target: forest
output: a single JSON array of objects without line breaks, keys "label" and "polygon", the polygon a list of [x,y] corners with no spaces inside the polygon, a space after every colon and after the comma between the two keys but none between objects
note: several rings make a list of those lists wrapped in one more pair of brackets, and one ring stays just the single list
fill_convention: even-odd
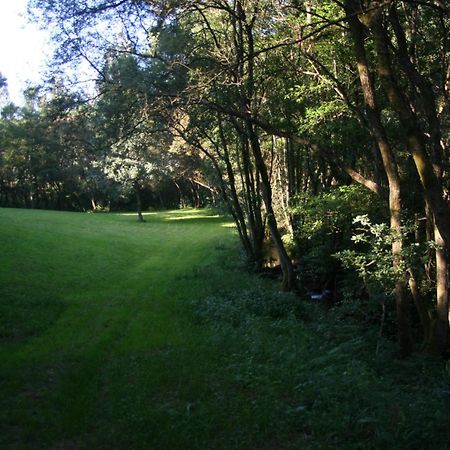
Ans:
[{"label": "forest", "polygon": [[30,0],[30,17],[52,30],[57,47],[45,84],[27,88],[23,107],[8,102],[7,79],[1,77],[2,103],[0,126],[0,206],[98,212],[135,210],[141,222],[146,211],[192,206],[213,208],[233,218],[248,269],[279,280],[283,291],[295,291],[323,302],[328,309],[345,303],[371,317],[381,333],[392,332],[402,358],[421,351],[442,359],[449,356],[448,259],[450,242],[449,163],[450,127],[450,9],[442,0],[60,0],[54,1]]}]

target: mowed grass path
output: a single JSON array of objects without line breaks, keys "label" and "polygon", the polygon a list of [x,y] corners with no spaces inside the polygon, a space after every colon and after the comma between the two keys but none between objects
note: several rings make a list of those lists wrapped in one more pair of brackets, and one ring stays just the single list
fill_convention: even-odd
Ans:
[{"label": "mowed grass path", "polygon": [[[246,272],[239,261],[237,236],[226,220],[203,211],[190,210],[147,214],[147,223],[137,223],[135,215],[107,214],[88,214],[0,209],[0,450],[112,450],[309,450],[450,449],[449,376],[444,363],[419,356],[399,362],[392,341],[378,339],[378,323],[369,317],[365,322],[351,302],[326,313],[296,296],[278,292],[274,284]],[[377,356],[374,350],[381,343]]]},{"label": "mowed grass path", "polygon": [[[206,330],[183,317],[184,303],[204,297],[229,283],[226,260],[236,238],[225,219],[194,210],[147,214],[145,223],[138,223],[134,215],[114,214],[87,214],[7,209],[0,209],[0,449],[52,448],[57,449],[76,448],[173,449],[201,448],[214,438],[217,427],[227,427],[218,403],[208,400],[219,373],[220,349],[211,347],[205,337]],[[243,274],[242,283],[249,283],[248,278]]]}]

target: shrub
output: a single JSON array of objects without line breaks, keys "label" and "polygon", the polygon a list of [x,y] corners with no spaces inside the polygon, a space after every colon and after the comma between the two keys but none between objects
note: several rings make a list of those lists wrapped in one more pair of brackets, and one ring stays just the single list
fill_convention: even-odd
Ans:
[{"label": "shrub", "polygon": [[241,326],[254,318],[283,319],[291,316],[296,318],[303,317],[303,311],[301,299],[293,294],[279,292],[267,287],[262,281],[251,288],[240,290],[232,290],[222,291],[201,300],[195,300],[192,304],[193,309],[196,319],[202,322],[212,322],[219,326],[230,326],[237,327]]},{"label": "shrub", "polygon": [[323,288],[334,284],[336,275],[340,268],[339,263],[333,255],[350,247],[352,234],[352,220],[355,216],[369,213],[369,205],[372,219],[379,219],[383,217],[384,208],[379,198],[373,193],[358,185],[334,187],[329,191],[316,196],[312,196],[308,194],[302,194],[296,197],[294,206],[291,210],[291,214],[297,218],[294,233],[298,256],[302,269],[302,276],[306,284],[313,288]]}]

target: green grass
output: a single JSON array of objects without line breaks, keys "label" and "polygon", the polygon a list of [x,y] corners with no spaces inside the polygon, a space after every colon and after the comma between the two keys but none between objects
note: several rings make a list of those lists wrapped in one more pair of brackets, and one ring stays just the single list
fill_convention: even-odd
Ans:
[{"label": "green grass", "polygon": [[0,449],[274,449],[311,449],[450,448],[449,388],[443,364],[418,357],[406,362],[396,360],[393,346],[386,341],[379,355],[375,357],[376,329],[354,323],[343,310],[327,315],[293,296],[279,293],[269,283],[246,273],[239,261],[236,235],[225,219],[203,211],[190,210],[147,214],[145,224],[138,223],[134,215],[112,214],[87,214],[0,209]]}]

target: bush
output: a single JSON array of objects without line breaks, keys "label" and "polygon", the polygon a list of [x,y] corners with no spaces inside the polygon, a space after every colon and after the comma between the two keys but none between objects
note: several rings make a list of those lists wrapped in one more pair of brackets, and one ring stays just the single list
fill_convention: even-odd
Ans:
[{"label": "bush", "polygon": [[369,205],[372,218],[379,219],[383,217],[384,208],[379,198],[373,193],[358,185],[336,187],[317,196],[305,194],[296,197],[295,206],[291,210],[291,214],[297,218],[294,234],[298,255],[302,268],[302,276],[306,284],[314,289],[328,287],[335,282],[335,278],[340,269],[339,263],[333,255],[350,247],[352,234],[352,220],[356,215],[369,214]]},{"label": "bush", "polygon": [[[233,418],[232,435],[216,434],[215,448],[276,448],[295,449],[346,448],[350,449],[409,448],[447,448],[448,423],[446,403],[448,396],[443,374],[443,363],[433,363],[422,358],[412,359],[408,362],[395,360],[394,346],[386,340],[377,354],[378,335],[377,327],[370,327],[355,319],[345,304],[326,313],[315,305],[304,302],[292,295],[274,292],[269,284],[258,280],[252,288],[223,291],[191,304],[196,318],[211,331],[208,346],[220,354],[224,361],[220,367],[221,386],[214,392],[229,416]],[[296,320],[307,315],[308,321]]]},{"label": "bush", "polygon": [[297,318],[304,317],[304,311],[301,300],[293,294],[278,292],[266,286],[262,281],[251,288],[238,291],[234,290],[222,291],[205,299],[197,300],[192,303],[193,310],[195,314],[196,319],[202,322],[212,322],[217,325],[238,327],[243,325],[255,318],[280,319],[291,317]]}]

